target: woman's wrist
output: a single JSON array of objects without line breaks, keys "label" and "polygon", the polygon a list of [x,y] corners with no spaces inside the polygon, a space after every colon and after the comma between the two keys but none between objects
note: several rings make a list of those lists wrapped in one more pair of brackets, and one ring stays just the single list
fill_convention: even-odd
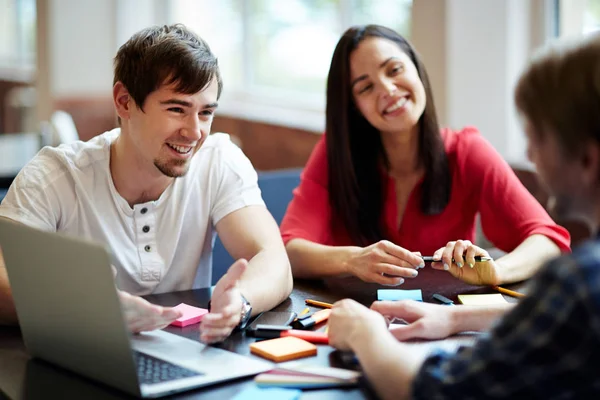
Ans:
[{"label": "woman's wrist", "polygon": [[345,275],[350,275],[354,276],[356,275],[354,271],[353,265],[353,261],[357,256],[362,249],[362,248],[355,246],[345,246],[342,261],[342,268]]},{"label": "woman's wrist", "polygon": [[494,263],[494,267],[495,273],[493,276],[493,281],[489,282],[490,285],[495,286],[500,285],[505,282],[505,277],[502,275],[506,272],[506,268],[503,268],[502,261],[500,260],[494,260],[493,263]]}]

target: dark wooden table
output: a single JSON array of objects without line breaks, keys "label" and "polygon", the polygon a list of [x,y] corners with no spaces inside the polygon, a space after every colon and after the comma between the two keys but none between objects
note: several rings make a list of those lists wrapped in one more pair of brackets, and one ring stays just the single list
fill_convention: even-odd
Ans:
[{"label": "dark wooden table", "polygon": [[[25,351],[19,329],[14,327],[0,327],[0,389],[5,396],[12,399],[80,398],[85,399],[121,399],[130,397],[116,390],[39,360],[30,358]],[[275,311],[294,311],[299,313],[306,307],[304,300],[308,298],[332,303],[344,297],[352,297],[364,304],[368,305],[376,299],[376,290],[382,286],[366,284],[354,278],[346,278],[324,281],[296,281],[294,290],[290,297],[277,307]],[[421,271],[418,278],[406,282],[401,288],[420,288],[423,292],[424,301],[431,302],[433,293],[439,293],[456,300],[457,293],[489,293],[490,289],[469,286],[461,283],[445,273],[432,270],[428,267]],[[229,399],[248,386],[253,384],[252,378],[246,378],[172,396],[178,399]],[[211,292],[210,288],[145,296],[150,302],[167,306],[173,306],[182,302],[206,308]],[[311,390],[303,391],[302,400],[317,399],[370,399],[377,398],[366,382],[362,382],[358,387],[345,389]],[[235,333],[218,347],[241,354],[249,355],[249,344],[256,340],[239,333]],[[343,366],[338,357],[339,353],[329,346],[318,344],[318,356],[306,360],[318,365]],[[182,328],[168,327],[167,331],[193,339],[198,340],[198,324]],[[473,337],[444,339],[438,343],[452,343],[472,342]],[[433,342],[426,342],[427,347]],[[508,297],[508,301],[516,301]]]}]

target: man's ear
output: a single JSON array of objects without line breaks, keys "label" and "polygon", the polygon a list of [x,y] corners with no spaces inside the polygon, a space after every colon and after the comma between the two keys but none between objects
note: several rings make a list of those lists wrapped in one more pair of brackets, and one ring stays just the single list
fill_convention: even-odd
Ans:
[{"label": "man's ear", "polygon": [[583,172],[583,176],[585,183],[591,186],[596,185],[600,180],[600,143],[593,141],[591,141],[583,147],[581,158],[581,163]]},{"label": "man's ear", "polygon": [[131,108],[135,106],[134,102],[125,86],[122,82],[119,81],[114,84],[113,89],[113,101],[117,114],[121,120],[126,120],[130,118]]}]

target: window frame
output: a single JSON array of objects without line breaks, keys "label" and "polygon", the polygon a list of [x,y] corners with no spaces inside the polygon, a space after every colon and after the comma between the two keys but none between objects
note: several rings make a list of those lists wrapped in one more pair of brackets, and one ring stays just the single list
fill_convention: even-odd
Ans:
[{"label": "window frame", "polygon": [[[254,83],[254,65],[252,61],[255,54],[250,22],[251,14],[251,6],[248,1],[238,0],[241,8],[242,28],[245,44],[242,48],[242,61],[244,65],[242,79],[245,84],[237,87],[229,87],[225,81],[225,89],[222,95],[217,115],[291,127],[321,133],[325,131],[325,109],[326,101],[325,86],[322,93],[309,93],[286,89],[280,89]],[[347,27],[352,24],[353,8],[353,0],[339,0],[338,4],[337,23],[338,27]],[[171,21],[172,14],[169,2],[165,2],[159,11]]]},{"label": "window frame", "polygon": [[[15,52],[7,59],[0,59],[0,69],[5,71],[22,71],[26,76],[36,70],[37,44],[36,42],[30,52],[27,48],[26,37],[24,33],[24,28],[25,21],[23,17],[24,7],[26,7],[25,2],[18,0],[12,0],[14,14],[8,18],[14,18],[15,24],[12,39],[16,41]],[[35,9],[35,13],[37,13],[37,2],[33,0],[29,0]],[[33,38],[36,38],[36,32],[33,32]],[[36,25],[36,16],[34,17],[34,25]],[[37,30],[37,25],[33,28]],[[4,71],[3,75],[7,73]]]}]

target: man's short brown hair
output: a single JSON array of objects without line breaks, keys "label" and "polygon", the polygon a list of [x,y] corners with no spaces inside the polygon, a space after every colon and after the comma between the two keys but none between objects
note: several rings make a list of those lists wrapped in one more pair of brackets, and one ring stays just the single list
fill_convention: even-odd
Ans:
[{"label": "man's short brown hair", "polygon": [[181,24],[149,27],[135,34],[124,44],[120,47],[114,60],[114,83],[121,81],[137,105],[141,110],[148,95],[163,85],[175,84],[175,91],[185,94],[193,94],[199,92],[208,86],[212,80],[216,78],[218,85],[218,98],[222,90],[222,81],[217,60],[205,41]]},{"label": "man's short brown hair", "polygon": [[595,34],[583,40],[569,44],[561,43],[544,49],[537,54],[518,82],[515,93],[515,101],[518,111],[531,123],[536,135],[543,139],[548,132],[554,135],[566,155],[577,155],[589,141],[600,142],[600,34]]}]

